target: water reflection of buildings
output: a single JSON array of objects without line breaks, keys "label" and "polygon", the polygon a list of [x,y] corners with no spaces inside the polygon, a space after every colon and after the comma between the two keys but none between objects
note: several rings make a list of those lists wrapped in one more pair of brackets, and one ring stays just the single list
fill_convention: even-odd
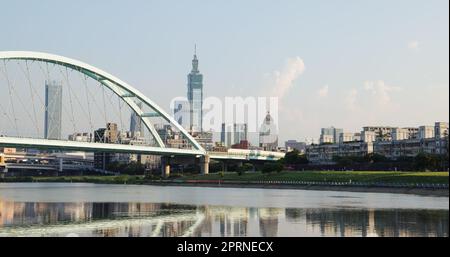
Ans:
[{"label": "water reflection of buildings", "polygon": [[437,236],[439,237],[448,236],[448,211],[436,210],[411,210],[407,209],[383,210],[368,210],[346,209],[286,209],[286,220],[292,222],[297,222],[305,220],[308,228],[313,229],[319,228],[321,236],[380,236],[384,237],[427,236]]},{"label": "water reflection of buildings", "polygon": [[[129,237],[144,236],[161,236],[165,237],[182,236],[269,236],[353,236],[448,236],[448,210],[369,210],[347,209],[307,209],[253,208],[181,205],[150,203],[29,203],[5,201],[0,199],[0,236],[17,235],[41,235],[44,227],[48,236],[64,236],[75,231],[82,236],[125,236]],[[37,233],[32,233],[34,226]],[[16,234],[20,231],[24,234]]]},{"label": "water reflection of buildings", "polygon": [[276,208],[264,208],[259,210],[259,219],[260,233],[262,237],[276,237],[278,232],[278,216],[282,213],[282,209]]},{"label": "water reflection of buildings", "polygon": [[[448,237],[448,230],[449,226],[448,221],[448,211],[445,215],[442,211],[427,210],[403,212],[399,211],[389,211],[385,212],[376,210],[374,213],[375,229],[378,235],[391,237],[396,236],[419,236],[423,235],[430,236]],[[411,228],[411,224],[415,225]]]},{"label": "water reflection of buildings", "polygon": [[18,203],[0,200],[0,227],[5,226],[11,226],[21,224],[51,224],[63,220],[90,220],[91,209],[84,204],[80,203],[65,204],[61,203],[54,203],[50,204],[46,203],[28,203],[18,202]]},{"label": "water reflection of buildings", "polygon": [[[193,215],[183,215],[195,213],[196,208],[192,206],[185,206],[179,205],[175,206],[164,204],[142,203],[28,203],[4,201],[0,200],[0,236],[2,233],[2,226],[5,231],[9,228],[23,228],[37,226],[50,226],[59,225],[68,227],[72,224],[74,229],[88,223],[86,234],[81,234],[88,236],[102,236],[106,237],[121,236],[179,236],[195,222]],[[61,231],[54,228],[55,233]],[[152,222],[148,222],[151,218]]]},{"label": "water reflection of buildings", "polygon": [[228,237],[232,236],[237,237],[246,236],[247,234],[248,212],[248,208],[228,207],[220,207],[208,206],[204,208],[204,212],[206,217],[201,227],[195,236],[217,236]]}]

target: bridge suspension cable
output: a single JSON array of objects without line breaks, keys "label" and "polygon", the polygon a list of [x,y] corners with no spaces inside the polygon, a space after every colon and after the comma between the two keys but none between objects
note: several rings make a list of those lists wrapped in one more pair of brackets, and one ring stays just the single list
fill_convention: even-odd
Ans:
[{"label": "bridge suspension cable", "polygon": [[[65,72],[66,73],[62,72],[61,67],[58,67],[60,72],[63,76],[68,87],[68,91],[69,97],[71,120],[73,128],[73,133],[75,133],[77,131],[76,126],[74,112],[72,97],[72,88],[69,81],[67,67],[65,67]],[[84,111],[82,105],[80,104],[81,109]]]},{"label": "bridge suspension cable", "polygon": [[40,131],[38,123],[37,113],[35,103],[35,95],[33,92],[33,84],[31,80],[30,69],[28,63],[28,61],[25,61],[25,63],[26,71],[18,61],[18,64],[21,70],[25,76],[28,83],[29,88],[30,92],[31,100],[32,100],[31,104],[32,104],[34,120],[36,128],[36,131],[39,136],[40,132]]},{"label": "bridge suspension cable", "polygon": [[2,71],[3,73],[7,82],[8,86],[9,97],[11,109],[12,109],[12,114],[14,121],[14,126],[17,134],[18,133],[19,135],[19,131],[17,123],[17,116],[15,115],[15,111],[13,98],[11,85],[6,65],[6,60],[3,60],[4,71],[3,69]]}]

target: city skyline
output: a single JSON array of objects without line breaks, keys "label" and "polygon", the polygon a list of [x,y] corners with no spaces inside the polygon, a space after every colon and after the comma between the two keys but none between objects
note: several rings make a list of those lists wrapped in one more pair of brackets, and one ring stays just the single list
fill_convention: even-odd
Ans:
[{"label": "city skyline", "polygon": [[[134,6],[112,2],[105,6],[93,2],[91,10],[76,11],[80,6],[47,1],[26,4],[31,7],[23,11],[20,1],[3,5],[6,11],[0,21],[11,25],[4,29],[10,36],[0,42],[0,48],[4,50],[35,50],[72,56],[105,69],[129,82],[146,95],[156,95],[158,103],[167,110],[171,98],[184,95],[185,73],[192,55],[192,45],[197,42],[202,58],[202,72],[205,76],[205,96],[276,96],[280,98],[279,123],[280,144],[289,139],[313,138],[318,141],[320,128],[334,126],[352,132],[371,125],[404,127],[426,125],[448,120],[448,2],[436,1],[408,1],[361,3],[352,1],[349,5],[294,2],[275,3],[261,2],[261,13],[256,13],[252,7],[256,2],[220,4],[215,5],[178,3],[174,4],[136,1]],[[120,11],[125,14],[135,12],[134,18],[124,24],[108,17],[106,13],[116,13]],[[87,25],[93,26],[93,31],[104,31],[102,38],[84,29]],[[195,9],[199,13],[208,13],[207,17],[186,16]],[[54,16],[43,15],[42,9],[51,9]],[[233,19],[228,18],[227,10],[235,10]],[[102,14],[95,11],[99,7],[107,11]],[[57,24],[52,21],[61,17],[66,17]],[[158,90],[162,84],[166,90]]]},{"label": "city skyline", "polygon": [[[374,237],[449,237],[449,176],[450,2],[445,0],[347,1],[268,0],[226,1],[197,0],[65,1],[49,0],[33,1],[17,0],[2,2],[0,20],[4,37],[0,42],[0,238],[19,237],[165,237],[180,238],[166,245],[161,238],[151,247],[173,255],[274,255],[299,254],[301,238]],[[404,253],[419,247],[400,247]]]}]

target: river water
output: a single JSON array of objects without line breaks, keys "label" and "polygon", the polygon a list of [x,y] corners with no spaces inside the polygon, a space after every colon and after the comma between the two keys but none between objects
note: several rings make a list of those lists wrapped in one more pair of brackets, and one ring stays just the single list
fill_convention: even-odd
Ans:
[{"label": "river water", "polygon": [[124,185],[109,185],[58,183],[18,183],[0,184],[0,236],[48,236],[131,237],[216,236],[220,237],[239,236],[338,236],[386,236],[390,237],[405,236],[448,236],[449,224],[449,197],[432,197],[398,194],[271,189],[221,188]]}]

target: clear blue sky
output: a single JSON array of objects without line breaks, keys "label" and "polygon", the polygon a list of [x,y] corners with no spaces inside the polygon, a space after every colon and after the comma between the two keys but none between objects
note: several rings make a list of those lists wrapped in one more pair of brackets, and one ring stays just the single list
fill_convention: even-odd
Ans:
[{"label": "clear blue sky", "polygon": [[205,96],[267,96],[278,87],[277,72],[288,72],[295,61],[302,61],[305,69],[285,81],[286,92],[280,98],[281,108],[279,112],[281,140],[318,137],[320,127],[334,125],[350,132],[357,131],[365,125],[413,126],[432,123],[439,120],[449,121],[449,0],[341,1],[193,1],[58,1],[54,0],[30,1],[2,1],[0,23],[2,28],[0,50],[29,50],[49,52],[81,60],[103,69],[130,83],[168,110],[171,97],[186,95],[186,75],[190,70],[194,43],[197,43],[201,72],[205,75]]}]

